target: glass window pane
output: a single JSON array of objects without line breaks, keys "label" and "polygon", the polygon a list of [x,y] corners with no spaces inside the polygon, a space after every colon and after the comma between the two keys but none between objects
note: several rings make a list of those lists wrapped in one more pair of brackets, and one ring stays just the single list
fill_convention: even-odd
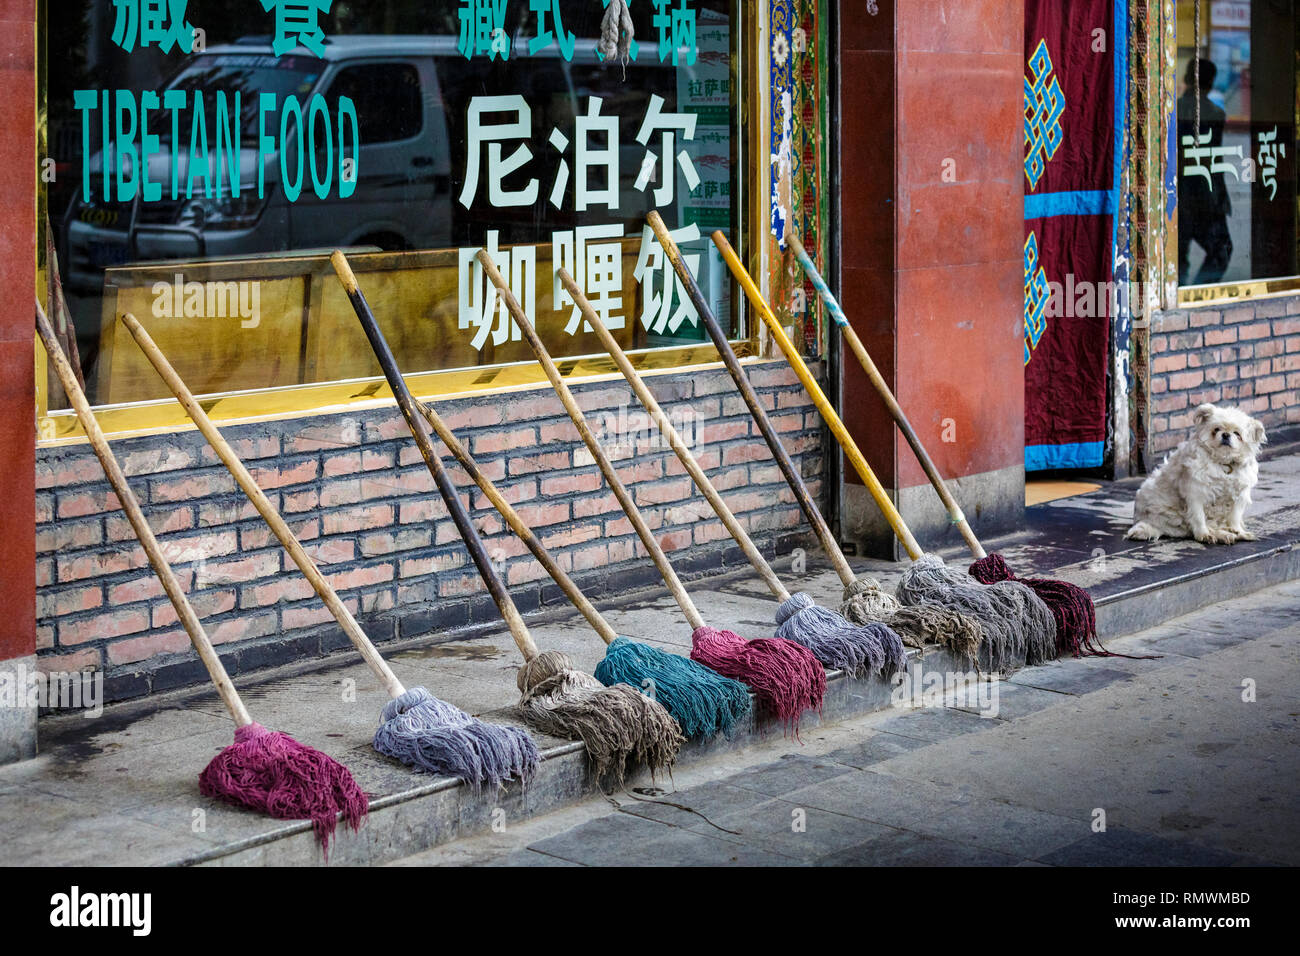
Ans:
[{"label": "glass window pane", "polygon": [[189,0],[186,20],[204,27],[206,48],[189,54],[139,42],[130,52],[115,40],[115,5],[75,0],[45,25],[49,138],[60,172],[47,188],[57,270],[75,325],[89,393],[97,405],[166,399],[169,393],[115,317],[125,310],[137,315],[198,395],[377,377],[378,370],[326,256],[344,246],[403,368],[410,373],[531,362],[533,355],[494,297],[472,254],[488,248],[557,358],[604,353],[554,277],[561,264],[574,275],[625,349],[683,348],[708,342],[698,318],[645,224],[645,213],[656,208],[673,231],[723,324],[738,328],[726,270],[707,237],[719,228],[738,246],[739,97],[732,71],[739,3],[723,0],[632,3],[638,49],[628,63],[604,62],[596,49],[604,9],[589,0],[336,3],[318,19],[324,39],[319,55],[295,40],[277,52],[274,14],[207,0]]},{"label": "glass window pane", "polygon": [[1180,285],[1197,285],[1289,276],[1297,274],[1296,190],[1295,7],[1293,0],[1237,0],[1200,3],[1199,56],[1194,58],[1197,40],[1196,3],[1184,0],[1178,4],[1179,73],[1181,92],[1177,103]]}]

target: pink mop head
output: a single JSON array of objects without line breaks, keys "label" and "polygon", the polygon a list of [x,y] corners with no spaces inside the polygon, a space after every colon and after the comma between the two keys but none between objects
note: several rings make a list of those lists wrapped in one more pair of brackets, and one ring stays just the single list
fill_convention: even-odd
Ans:
[{"label": "pink mop head", "polygon": [[277,819],[309,819],[325,853],[335,831],[339,812],[355,832],[368,809],[368,799],[345,767],[324,753],[300,743],[285,733],[269,731],[258,723],[236,728],[234,743],[215,757],[199,776],[200,790],[206,796],[264,812]]},{"label": "pink mop head", "polygon": [[806,709],[820,711],[826,688],[825,670],[811,651],[789,640],[760,638],[748,641],[733,632],[703,626],[694,631],[691,659],[750,687],[756,694],[762,707],[797,732],[800,714]]}]

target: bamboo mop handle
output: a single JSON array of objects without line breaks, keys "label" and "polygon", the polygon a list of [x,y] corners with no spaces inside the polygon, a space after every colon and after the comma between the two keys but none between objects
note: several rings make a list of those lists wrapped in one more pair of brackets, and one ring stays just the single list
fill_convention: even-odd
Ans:
[{"label": "bamboo mop handle", "polygon": [[[816,510],[807,489],[780,441],[719,324],[658,213],[652,210],[647,217],[673,267],[682,281],[714,344],[749,408],[763,436],[806,514]],[[862,459],[862,478],[890,526],[913,559],[922,555],[920,548],[872,471]]]},{"label": "bamboo mop handle", "polygon": [[483,474],[467,450],[428,403],[417,402],[417,406],[437,435],[502,516],[515,534],[522,540],[542,566],[578,609],[605,643],[611,644],[618,635],[567,574],[555,562],[540,541],[491,481]]},{"label": "bamboo mop handle", "polygon": [[486,250],[479,250],[477,256],[485,272],[496,287],[512,316],[520,328],[570,417],[637,533],[693,630],[704,626],[704,621],[626,489],[586,421],[585,417],[533,327]]},{"label": "bamboo mop handle", "polygon": [[394,357],[360,289],[344,254],[337,249],[331,256],[331,260],[384,374],[450,514],[478,571],[525,660],[529,661],[538,655],[538,649],[486,551],[483,541],[474,527],[434,446],[428,422],[416,411],[416,403],[399,370]]},{"label": "bamboo mop handle", "polygon": [[780,602],[788,600],[790,595],[708,478],[616,341],[601,321],[588,300],[566,269],[560,268],[557,272],[559,279],[618,366],[623,375],[699,489],[760,576]]},{"label": "bamboo mop handle", "polygon": [[[844,446],[847,432],[834,409],[771,311],[758,288],[741,262],[734,249],[721,231],[717,229],[711,237],[733,275],[762,319],[831,430]],[[838,575],[845,586],[852,584],[855,576],[835,537],[819,512],[814,512],[812,523],[824,549],[830,557]],[[846,446],[846,453],[851,456],[860,454],[850,440],[850,446]]]},{"label": "bamboo mop handle", "polygon": [[831,291],[797,237],[791,233],[788,240],[799,262],[825,304],[835,324],[839,328],[912,450],[972,553],[978,559],[985,557],[986,553],[958,504],[885,380],[869,355]]},{"label": "bamboo mop handle", "polygon": [[381,681],[390,697],[401,696],[405,689],[364,633],[355,619],[298,541],[284,520],[254,480],[242,462],[209,418],[179,375],[136,318],[131,313],[122,313],[121,320],[181,405],[314,589],[373,672]]},{"label": "bamboo mop handle", "polygon": [[36,302],[36,328],[60,381],[122,507],[167,595],[219,694],[238,727],[246,726],[254,722],[237,693],[177,578],[167,562],[134,494],[97,421],[41,305]]}]

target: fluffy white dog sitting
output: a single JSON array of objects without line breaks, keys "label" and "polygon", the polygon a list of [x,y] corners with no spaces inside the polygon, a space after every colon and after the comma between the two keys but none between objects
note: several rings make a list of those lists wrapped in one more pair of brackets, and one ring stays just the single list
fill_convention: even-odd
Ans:
[{"label": "fluffy white dog sitting", "polygon": [[1227,544],[1257,538],[1244,527],[1244,514],[1251,501],[1251,491],[1258,481],[1257,453],[1266,440],[1263,424],[1236,408],[1203,404],[1194,409],[1193,431],[1140,486],[1135,501],[1135,522],[1124,537],[1131,539],[1153,541],[1161,537],[1193,537],[1204,544]]}]

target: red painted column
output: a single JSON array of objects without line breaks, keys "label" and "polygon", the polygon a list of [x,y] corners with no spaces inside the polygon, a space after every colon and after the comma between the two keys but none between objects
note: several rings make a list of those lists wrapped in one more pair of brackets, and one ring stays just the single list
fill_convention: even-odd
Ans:
[{"label": "red painted column", "polygon": [[[12,677],[33,666],[35,650],[35,612],[34,341],[33,308],[35,285],[35,0],[0,0],[0,300],[5,306],[0,311],[0,487],[5,493],[0,513],[0,669]],[[35,755],[35,709],[0,705],[0,763]]]},{"label": "red painted column", "polygon": [[[1022,44],[1023,10],[1019,0],[973,0],[960,4],[915,0],[906,4],[881,3],[874,18],[841,4],[841,285],[846,313],[977,531],[985,536],[1016,527],[1023,518]],[[924,548],[961,544],[937,496],[850,351],[844,349],[842,389],[847,425]],[[871,555],[903,556],[851,465],[845,459],[842,522],[845,537]]]}]

